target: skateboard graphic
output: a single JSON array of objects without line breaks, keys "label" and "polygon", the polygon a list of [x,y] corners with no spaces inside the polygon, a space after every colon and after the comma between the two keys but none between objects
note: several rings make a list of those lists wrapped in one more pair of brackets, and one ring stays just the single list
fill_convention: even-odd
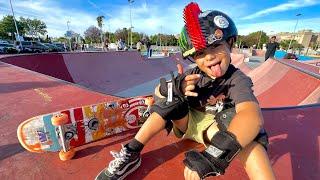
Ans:
[{"label": "skateboard graphic", "polygon": [[130,129],[139,128],[150,115],[150,107],[153,102],[153,98],[150,96],[143,96],[111,102],[107,102],[74,108],[38,116],[31,118],[23,122],[18,126],[17,135],[20,143],[27,151],[40,153],[43,152],[55,152],[60,151],[59,154],[60,159],[64,161],[72,158],[75,154],[75,150],[74,148],[114,134],[120,133]]}]

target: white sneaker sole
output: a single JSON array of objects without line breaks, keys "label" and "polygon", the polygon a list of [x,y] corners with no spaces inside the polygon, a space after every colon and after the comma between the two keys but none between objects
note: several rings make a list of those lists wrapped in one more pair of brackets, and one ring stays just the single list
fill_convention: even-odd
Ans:
[{"label": "white sneaker sole", "polygon": [[119,180],[122,180],[137,169],[138,169],[139,166],[140,168],[141,162],[141,158],[140,158],[138,163],[129,171],[125,173],[122,177],[119,178]]}]

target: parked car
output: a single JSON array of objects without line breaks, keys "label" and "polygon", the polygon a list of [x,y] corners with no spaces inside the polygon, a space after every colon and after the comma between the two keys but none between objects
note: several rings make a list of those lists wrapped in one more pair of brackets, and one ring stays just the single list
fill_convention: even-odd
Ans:
[{"label": "parked car", "polygon": [[19,53],[19,50],[12,44],[4,43],[0,43],[0,54],[15,54]]},{"label": "parked car", "polygon": [[49,46],[49,52],[63,52],[66,50],[64,48],[60,47],[55,44],[49,43],[44,43],[44,46],[45,44],[48,48]]},{"label": "parked car", "polygon": [[[36,41],[21,41],[22,46],[22,50],[21,47],[20,48],[20,50],[24,52],[25,51],[27,50],[25,49],[30,49],[32,52],[37,53],[45,52],[49,52],[49,47],[48,47],[41,43]],[[15,43],[16,46],[20,46],[20,44],[19,40],[18,42],[17,40]]]},{"label": "parked car", "polygon": [[65,52],[66,51],[66,47],[65,44],[61,43],[53,43],[53,45],[54,45],[61,49],[60,53],[61,52]]}]

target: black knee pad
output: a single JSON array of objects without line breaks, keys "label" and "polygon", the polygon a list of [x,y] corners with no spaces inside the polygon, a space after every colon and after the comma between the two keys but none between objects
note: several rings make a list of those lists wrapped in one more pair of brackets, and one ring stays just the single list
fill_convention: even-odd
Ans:
[{"label": "black knee pad", "polygon": [[263,128],[261,128],[258,134],[254,140],[256,142],[262,145],[265,149],[266,150],[267,150],[269,143],[268,139],[268,135],[265,129]]},{"label": "black knee pad", "polygon": [[173,125],[172,121],[177,120],[179,120],[183,118],[187,115],[189,111],[189,107],[187,101],[186,101],[183,99],[175,97],[173,99],[171,102],[168,102],[166,98],[159,98],[159,97],[155,95],[154,97],[155,101],[155,103],[151,106],[150,113],[156,112],[158,114],[166,121],[165,128],[168,134],[170,133],[173,127]]},{"label": "black knee pad", "polygon": [[[236,113],[235,108],[230,108],[225,110],[224,110],[216,114],[215,118],[218,125],[219,130],[224,131],[226,131],[230,124],[230,123],[235,115]],[[269,144],[268,137],[267,133],[264,128],[261,128],[258,134],[255,138],[254,141],[259,143],[260,144],[267,150],[267,148]]]},{"label": "black knee pad", "polygon": [[234,107],[232,108],[226,109],[220,112],[215,115],[215,119],[218,125],[219,130],[222,131],[227,131],[227,127],[228,128],[230,123],[236,114],[235,108]]}]

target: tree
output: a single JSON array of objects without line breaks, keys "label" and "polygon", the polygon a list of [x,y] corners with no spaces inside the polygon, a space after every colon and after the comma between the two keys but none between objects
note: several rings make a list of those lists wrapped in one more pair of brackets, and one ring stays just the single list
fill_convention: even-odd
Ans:
[{"label": "tree", "polygon": [[249,35],[245,36],[240,36],[237,42],[239,45],[241,41],[241,46],[244,46],[253,47],[251,46],[256,45],[257,48],[262,48],[262,45],[268,42],[269,38],[266,34],[266,33],[262,31],[258,31],[256,32],[250,33]]},{"label": "tree", "polygon": [[85,39],[87,44],[88,43],[98,43],[100,38],[101,33],[101,29],[100,31],[97,27],[93,26],[90,26],[84,33]]},{"label": "tree", "polygon": [[150,36],[150,40],[152,44],[160,45],[160,36],[161,38],[161,46],[175,46],[179,43],[176,42],[178,42],[177,38],[173,35],[159,34],[155,34],[157,35],[152,35]]},{"label": "tree", "polygon": [[[298,43],[296,40],[292,40],[290,48],[291,47],[293,49],[298,49],[300,52],[302,49],[303,48],[305,47],[303,45]],[[280,43],[281,48],[286,49],[288,49],[289,45],[291,40],[282,40]]]},{"label": "tree", "polygon": [[[101,32],[102,32],[103,21],[105,17],[103,16],[99,16],[96,18],[99,29],[100,27]],[[101,33],[101,42],[103,42],[102,33]]]},{"label": "tree", "polygon": [[126,28],[122,28],[124,29],[120,29],[116,30],[115,35],[115,36],[117,40],[121,39],[125,41],[127,45],[129,41],[128,42],[129,30]]},{"label": "tree", "polygon": [[[4,16],[2,20],[0,22],[0,38],[3,39],[9,39],[14,40],[15,38],[15,36],[14,36],[16,32],[15,24],[14,23],[13,16],[9,15],[5,16]],[[22,22],[16,21],[18,30],[20,35],[23,35],[25,32],[25,27]]]},{"label": "tree", "polygon": [[56,39],[54,39],[54,42],[60,42],[68,44],[66,43],[68,43],[68,39],[65,37],[60,37]]},{"label": "tree", "polygon": [[28,18],[26,19],[22,17],[20,17],[20,21],[23,25],[25,27],[25,31],[34,38],[34,36],[40,36],[40,35],[44,36],[47,32],[47,28],[46,24],[42,21],[37,19],[30,19]]},{"label": "tree", "polygon": [[109,42],[116,42],[116,38],[114,33],[109,32],[105,32],[104,35],[105,37],[109,39]]}]

